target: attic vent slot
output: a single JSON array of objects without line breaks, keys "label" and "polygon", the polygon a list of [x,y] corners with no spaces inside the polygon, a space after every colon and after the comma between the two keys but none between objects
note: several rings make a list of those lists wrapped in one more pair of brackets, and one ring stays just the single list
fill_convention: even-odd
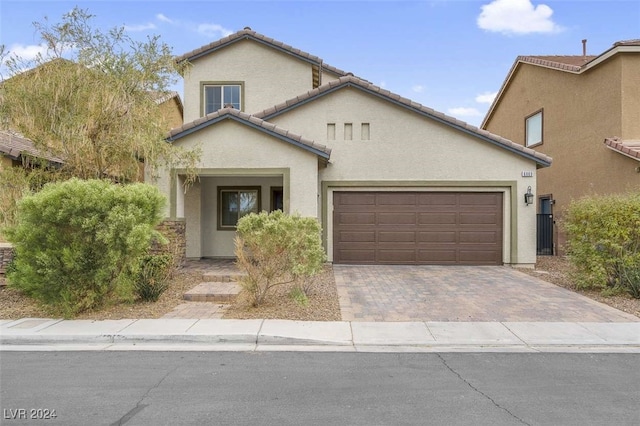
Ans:
[{"label": "attic vent slot", "polygon": [[313,64],[312,69],[312,86],[314,89],[320,86],[320,71],[319,66]]}]

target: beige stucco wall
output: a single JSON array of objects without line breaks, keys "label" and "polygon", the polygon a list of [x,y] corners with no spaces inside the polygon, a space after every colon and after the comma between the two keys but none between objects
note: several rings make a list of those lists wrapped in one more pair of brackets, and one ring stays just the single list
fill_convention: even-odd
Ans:
[{"label": "beige stucco wall", "polygon": [[[331,161],[327,168],[320,170],[320,181],[362,181],[364,187],[373,181],[377,186],[389,182],[388,187],[401,183],[404,190],[423,188],[428,183],[428,190],[450,189],[453,181],[455,190],[475,190],[485,182],[499,182],[491,188],[507,193],[511,181],[515,182],[517,198],[513,203],[505,196],[505,218],[514,217],[514,229],[509,221],[505,220],[505,246],[503,251],[506,263],[529,264],[535,262],[535,207],[526,207],[520,198],[529,185],[536,192],[536,168],[535,163],[466,134],[352,88],[346,88],[271,119],[274,123],[332,148]],[[344,123],[352,123],[353,140],[344,140]],[[336,125],[336,140],[327,140],[327,123]],[[370,140],[361,140],[362,123],[369,123]],[[521,177],[523,171],[533,171],[534,177]],[[509,242],[513,236],[515,246],[512,252]],[[406,186],[408,182],[415,182],[415,187]],[[325,227],[330,228],[332,223],[325,223]],[[321,205],[318,215],[323,215]],[[437,181],[443,182],[439,188]]]},{"label": "beige stucco wall", "polygon": [[[227,120],[180,139],[173,143],[186,148],[200,147],[203,152],[197,167],[201,177],[229,177],[248,176],[265,178],[265,185],[276,181],[281,182],[285,192],[285,210],[305,216],[316,217],[318,198],[317,186],[318,178],[318,160],[316,155],[232,120]],[[175,181],[176,188],[171,187],[170,172],[166,171],[155,183],[168,198],[173,200],[174,206],[169,205],[164,213],[169,217],[173,215],[186,218],[187,234],[187,257],[200,257],[206,255],[233,256],[232,238],[221,237],[220,241],[224,241],[222,251],[213,251],[209,240],[203,245],[202,238],[203,232],[215,226],[215,215],[207,209],[213,205],[204,199],[211,195],[206,180],[201,181],[187,190],[186,194],[181,195],[180,179]],[[175,205],[184,199],[184,206]],[[184,215],[178,216],[181,211]]]},{"label": "beige stucco wall", "polygon": [[11,159],[1,154],[0,155],[0,170],[6,167],[11,167],[13,162],[12,161]]},{"label": "beige stucco wall", "polygon": [[[201,91],[201,82],[244,82],[244,90],[242,111],[249,113],[256,113],[312,89],[312,65],[308,63],[250,40],[242,40],[208,55],[193,61],[191,69],[184,77],[184,123],[198,119],[202,114]],[[323,82],[327,78],[323,75]]]},{"label": "beige stucco wall", "polygon": [[201,209],[202,213],[201,220],[202,257],[223,257],[232,256],[234,251],[234,245],[235,231],[231,230],[217,230],[217,223],[218,201],[218,187],[225,186],[261,187],[261,210],[270,211],[270,191],[271,187],[283,187],[283,177],[274,176],[266,177],[224,176],[226,177],[205,177],[201,178],[202,191],[201,198],[202,202]]},{"label": "beige stucco wall", "polygon": [[[538,171],[538,195],[550,194],[556,202],[552,209],[556,219],[561,219],[563,210],[567,207],[571,200],[587,195],[625,192],[640,187],[640,174],[634,170],[640,163],[606,148],[603,142],[605,138],[617,136],[632,139],[640,138],[640,60],[640,55],[618,55],[594,68],[579,75],[521,63],[485,128],[489,131],[501,135],[518,143],[524,144],[525,118],[543,107],[543,143],[534,148],[554,158],[552,166]],[[556,225],[556,243],[561,253],[565,241],[564,232]]]}]

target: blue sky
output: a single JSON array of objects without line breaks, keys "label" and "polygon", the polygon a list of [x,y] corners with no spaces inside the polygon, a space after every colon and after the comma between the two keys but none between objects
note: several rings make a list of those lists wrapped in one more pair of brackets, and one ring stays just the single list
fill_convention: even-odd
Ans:
[{"label": "blue sky", "polygon": [[2,0],[0,4],[0,44],[27,57],[42,48],[32,23],[47,17],[54,23],[76,5],[96,15],[95,26],[105,29],[124,25],[132,37],[141,39],[156,33],[179,55],[248,26],[260,33],[320,57],[327,63],[422,104],[478,126],[518,55],[582,55],[582,39],[587,39],[587,54],[601,54],[617,41],[640,38],[640,0],[480,0],[386,1],[181,1],[103,1],[99,0],[75,2],[58,1]]}]

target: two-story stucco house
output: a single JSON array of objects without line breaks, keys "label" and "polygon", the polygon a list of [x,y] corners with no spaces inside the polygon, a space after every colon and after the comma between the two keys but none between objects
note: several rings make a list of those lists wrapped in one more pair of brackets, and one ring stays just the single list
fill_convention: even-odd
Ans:
[{"label": "two-story stucco house", "polygon": [[176,58],[192,63],[184,78],[184,125],[169,132],[169,143],[202,149],[197,182],[184,190],[184,170],[170,170],[156,182],[170,200],[166,215],[173,220],[186,220],[187,257],[234,257],[235,226],[238,218],[250,212],[277,209],[319,219],[323,228],[323,238],[329,261],[338,263],[534,265],[535,261],[535,209],[524,201],[527,191],[535,193],[537,169],[549,166],[552,158],[408,100],[330,65],[316,57],[247,28]]},{"label": "two-story stucco house", "polygon": [[553,157],[554,165],[538,172],[537,209],[540,215],[539,244],[539,254],[563,253],[565,237],[559,224],[563,211],[572,200],[588,195],[623,193],[640,189],[640,40],[618,41],[608,50],[596,56],[586,55],[586,40],[583,40],[583,55],[567,56],[521,56],[516,59],[482,124],[482,128]]}]

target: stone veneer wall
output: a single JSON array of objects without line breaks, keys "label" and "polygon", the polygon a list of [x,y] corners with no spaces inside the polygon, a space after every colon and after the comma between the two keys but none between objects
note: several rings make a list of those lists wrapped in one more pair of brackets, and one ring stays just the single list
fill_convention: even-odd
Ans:
[{"label": "stone veneer wall", "polygon": [[[171,246],[178,259],[177,265],[181,267],[186,259],[186,223],[184,219],[175,219],[171,220],[167,219],[162,222],[156,229],[169,240],[169,248]],[[151,249],[151,253],[161,253],[167,249],[156,243],[155,242]]]},{"label": "stone veneer wall", "polygon": [[11,244],[5,243],[0,243],[0,275],[4,275],[7,267],[13,258],[13,248]]}]

